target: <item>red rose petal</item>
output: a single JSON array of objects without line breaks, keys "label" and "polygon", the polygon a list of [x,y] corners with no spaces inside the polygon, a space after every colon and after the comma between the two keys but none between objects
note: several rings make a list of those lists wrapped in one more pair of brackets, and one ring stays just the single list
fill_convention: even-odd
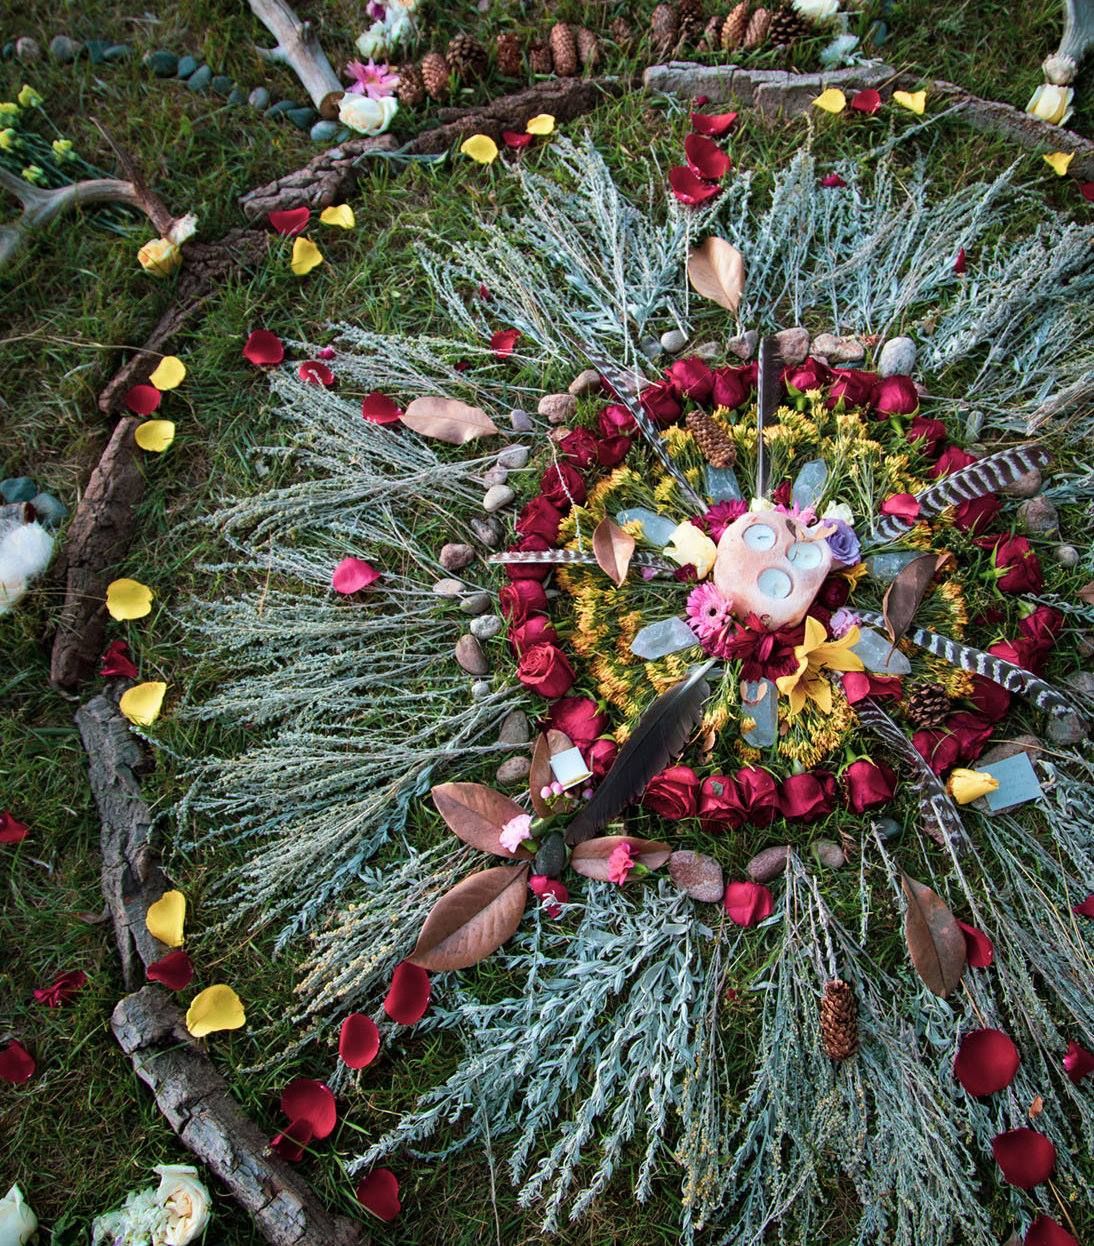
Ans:
[{"label": "red rose petal", "polygon": [[297,1163],[303,1158],[306,1148],[314,1139],[314,1133],[310,1120],[295,1120],[284,1130],[276,1135],[270,1142],[270,1148],[286,1161],[292,1163]]},{"label": "red rose petal", "polygon": [[60,973],[48,987],[34,989],[33,996],[36,1001],[52,1008],[59,1007],[71,1000],[87,983],[87,976],[82,970],[73,970]]},{"label": "red rose petal", "polygon": [[380,578],[381,573],[363,560],[348,555],[337,566],[332,574],[332,586],[335,591],[343,595],[350,595],[367,587]]},{"label": "red rose petal", "polygon": [[0,813],[0,844],[12,844],[20,842],[26,838],[29,832],[29,826],[15,819],[9,811],[3,809]]},{"label": "red rose petal", "polygon": [[845,188],[847,185],[846,181],[838,174],[833,172],[828,174],[821,178],[819,183],[822,188]]},{"label": "red rose petal", "polygon": [[467,371],[471,366],[469,361],[461,359],[456,362],[453,366],[456,371],[461,372]]},{"label": "red rose petal", "polygon": [[1073,1039],[1070,1043],[1062,1062],[1068,1077],[1073,1083],[1077,1083],[1094,1071],[1094,1054],[1087,1050],[1080,1044]]},{"label": "red rose petal", "polygon": [[884,500],[880,508],[881,514],[900,517],[911,523],[918,517],[920,506],[914,495],[903,493],[891,495]]},{"label": "red rose petal", "polygon": [[732,169],[732,160],[713,140],[700,133],[692,133],[687,136],[684,145],[685,155],[689,168],[699,177],[707,181],[719,181]]},{"label": "red rose petal", "polygon": [[374,392],[365,396],[362,402],[362,415],[365,420],[376,424],[385,425],[396,423],[401,419],[402,412],[398,405],[389,397],[379,392]]},{"label": "red rose petal", "polygon": [[1055,1220],[1043,1215],[1038,1215],[1032,1223],[1024,1239],[1024,1246],[1080,1246],[1079,1242]]},{"label": "red rose petal", "polygon": [[966,272],[967,268],[967,257],[965,247],[960,247],[954,261],[953,270],[955,274],[962,274]]},{"label": "red rose petal", "polygon": [[1028,1190],[1048,1179],[1053,1172],[1056,1158],[1056,1148],[1050,1139],[1036,1130],[1021,1127],[999,1134],[992,1140],[992,1151],[1005,1179],[1009,1184]]},{"label": "red rose petal", "polygon": [[242,350],[242,356],[255,366],[267,366],[279,364],[284,359],[284,346],[280,339],[272,332],[264,329],[257,329],[250,334]]},{"label": "red rose petal", "polygon": [[124,395],[124,402],[129,411],[141,416],[147,416],[156,410],[160,404],[162,396],[160,391],[154,386],[146,384],[139,384],[130,388]]},{"label": "red rose petal", "polygon": [[1081,195],[1088,201],[1094,202],[1094,181],[1081,182],[1079,187]]},{"label": "red rose petal", "polygon": [[104,652],[100,669],[101,676],[105,678],[138,678],[138,669],[128,656],[129,651],[128,644],[123,640],[112,641]]},{"label": "red rose petal", "polygon": [[520,132],[508,130],[502,130],[501,134],[503,141],[508,148],[515,149],[521,149],[529,146],[533,139],[533,135],[526,132]]},{"label": "red rose petal", "polygon": [[297,208],[270,212],[267,219],[272,228],[284,236],[291,237],[303,232],[310,220],[311,212],[305,205]]},{"label": "red rose petal", "polygon": [[996,1029],[984,1028],[967,1033],[962,1040],[954,1062],[954,1075],[965,1090],[973,1096],[980,1097],[992,1094],[1010,1085],[1020,1064],[1020,1056],[1017,1048],[1008,1035]]},{"label": "red rose petal", "polygon": [[293,1123],[304,1121],[310,1125],[314,1139],[320,1140],[330,1136],[337,1122],[337,1105],[333,1094],[327,1085],[315,1079],[297,1078],[286,1087],[282,1094],[280,1102],[281,1111]]},{"label": "red rose petal", "polygon": [[188,954],[181,949],[172,952],[159,960],[148,965],[146,971],[146,976],[149,981],[158,982],[175,992],[185,989],[194,978],[194,966]]},{"label": "red rose petal", "polygon": [[773,910],[773,897],[771,892],[766,886],[748,881],[730,883],[726,886],[723,903],[726,913],[735,924],[747,927],[753,926],[770,916]]},{"label": "red rose petal", "polygon": [[341,1027],[339,1041],[339,1057],[350,1069],[361,1069],[368,1066],[377,1056],[380,1045],[380,1036],[378,1028],[371,1018],[359,1013],[351,1013],[344,1020]]},{"label": "red rose petal", "polygon": [[478,287],[478,295],[483,301],[488,302],[492,301],[492,295],[488,287],[481,282]]},{"label": "red rose petal", "polygon": [[714,138],[720,137],[728,132],[734,127],[739,114],[735,112],[709,115],[695,112],[690,115],[693,131],[699,134]]},{"label": "red rose petal", "polygon": [[967,960],[967,965],[973,968],[987,968],[993,963],[994,955],[994,945],[988,936],[973,926],[958,920],[957,924],[965,937]]},{"label": "red rose petal", "polygon": [[1077,915],[1089,918],[1094,918],[1094,893],[1091,893],[1081,902],[1073,907],[1072,911]]},{"label": "red rose petal", "polygon": [[404,961],[395,967],[390,988],[383,1002],[384,1012],[394,1021],[403,1025],[411,1025],[419,1021],[428,1009],[430,998],[430,980],[427,970]]},{"label": "red rose petal", "polygon": [[858,91],[850,100],[850,107],[854,110],[869,115],[877,112],[882,104],[882,98],[877,90],[869,88]]},{"label": "red rose petal", "polygon": [[399,1198],[399,1183],[394,1173],[384,1167],[371,1171],[356,1187],[356,1196],[360,1204],[377,1217],[385,1221],[395,1220],[401,1209]]},{"label": "red rose petal", "polygon": [[721,188],[702,180],[687,166],[676,166],[669,170],[668,179],[672,190],[676,198],[685,205],[693,206],[703,203],[719,193]]},{"label": "red rose petal", "polygon": [[321,385],[328,388],[334,384],[335,376],[331,369],[318,360],[307,360],[300,364],[297,371],[299,379],[305,383]]},{"label": "red rose petal", "polygon": [[490,346],[495,356],[499,359],[505,359],[512,354],[515,346],[521,335],[517,329],[509,329],[495,332],[490,339]]},{"label": "red rose petal", "polygon": [[24,1083],[32,1077],[36,1069],[36,1063],[34,1059],[21,1043],[13,1039],[0,1049],[0,1080],[16,1085]]}]

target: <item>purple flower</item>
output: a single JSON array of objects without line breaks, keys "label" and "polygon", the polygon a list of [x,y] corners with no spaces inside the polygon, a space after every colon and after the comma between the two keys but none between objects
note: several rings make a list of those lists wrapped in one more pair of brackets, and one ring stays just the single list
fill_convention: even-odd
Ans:
[{"label": "purple flower", "polygon": [[355,80],[349,88],[349,93],[365,95],[370,98],[377,99],[393,95],[399,83],[399,75],[390,71],[388,64],[377,64],[370,58],[367,64],[357,61],[348,62],[345,68],[347,74]]},{"label": "purple flower", "polygon": [[835,526],[835,531],[829,534],[826,539],[835,561],[844,566],[852,566],[858,562],[860,557],[860,542],[852,527],[841,519],[829,519],[822,522]]},{"label": "purple flower", "polygon": [[861,618],[855,612],[845,608],[840,608],[831,615],[829,629],[831,636],[835,639],[840,639],[853,628],[861,624]]}]

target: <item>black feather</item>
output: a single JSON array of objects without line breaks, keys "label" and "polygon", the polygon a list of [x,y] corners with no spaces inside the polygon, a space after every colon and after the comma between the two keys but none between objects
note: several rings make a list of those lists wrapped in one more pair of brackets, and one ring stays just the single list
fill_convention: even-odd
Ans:
[{"label": "black feather", "polygon": [[758,353],[757,392],[757,438],[755,484],[754,495],[765,499],[769,488],[769,468],[764,441],[764,430],[773,419],[781,398],[783,361],[779,352],[777,338],[767,336],[760,341]]},{"label": "black feather", "polygon": [[590,839],[602,827],[642,794],[649,781],[678,755],[701,720],[703,706],[710,694],[710,688],[704,677],[714,663],[709,661],[694,668],[686,678],[659,696],[641,718],[592,798],[571,821],[565,838],[571,845]]},{"label": "black feather", "polygon": [[[594,552],[563,549],[551,549],[544,551],[508,551],[491,555],[489,561],[496,564],[582,565],[587,566],[600,566]],[[678,565],[649,552],[640,551],[633,554],[630,560],[632,566],[649,568],[660,574],[670,574],[678,570]]]}]

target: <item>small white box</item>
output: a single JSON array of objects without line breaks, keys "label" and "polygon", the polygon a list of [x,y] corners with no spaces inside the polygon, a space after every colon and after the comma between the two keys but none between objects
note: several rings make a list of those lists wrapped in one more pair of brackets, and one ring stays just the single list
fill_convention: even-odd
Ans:
[{"label": "small white box", "polygon": [[550,766],[556,780],[566,789],[573,787],[592,777],[591,771],[587,767],[579,749],[575,746],[553,755],[550,760]]}]

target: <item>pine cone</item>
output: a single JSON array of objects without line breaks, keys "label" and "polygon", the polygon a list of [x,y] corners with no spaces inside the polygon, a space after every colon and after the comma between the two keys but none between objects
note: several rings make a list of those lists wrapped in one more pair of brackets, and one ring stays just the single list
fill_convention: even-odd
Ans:
[{"label": "pine cone", "polygon": [[905,712],[907,718],[916,728],[929,729],[940,727],[951,710],[951,702],[943,687],[936,683],[920,683],[913,687],[907,698]]},{"label": "pine cone", "polygon": [[498,34],[496,40],[496,55],[498,72],[505,77],[522,77],[522,55],[521,42],[518,35],[511,32]]},{"label": "pine cone", "polygon": [[771,20],[769,11],[761,7],[756,9],[752,14],[747,27],[743,42],[743,46],[749,50],[761,46],[766,40]]},{"label": "pine cone", "polygon": [[623,49],[629,48],[633,40],[633,30],[625,18],[621,16],[614,18],[610,26],[611,38]]},{"label": "pine cone", "polygon": [[578,68],[578,52],[576,36],[572,27],[565,22],[556,22],[550,32],[548,41],[552,57],[554,73],[562,78],[576,75]]},{"label": "pine cone", "polygon": [[584,27],[579,27],[576,32],[577,52],[582,68],[594,70],[600,62],[600,47],[598,38],[594,32]]},{"label": "pine cone", "polygon": [[397,95],[401,104],[407,107],[413,107],[419,105],[425,99],[426,91],[422,70],[417,66],[411,63],[399,67],[399,84],[397,90]]},{"label": "pine cone", "polygon": [[781,5],[772,15],[767,40],[775,46],[789,46],[796,40],[809,32],[809,25],[791,5]]},{"label": "pine cone", "polygon": [[702,0],[678,0],[679,37],[683,42],[693,43],[700,37],[705,23]]},{"label": "pine cone", "polygon": [[533,74],[540,75],[550,75],[553,71],[553,62],[550,49],[545,42],[537,40],[531,43],[528,50],[529,65]]},{"label": "pine cone", "polygon": [[461,33],[454,36],[450,42],[446,54],[446,60],[452,71],[463,81],[481,78],[487,69],[488,59],[485,48],[473,37],[465,33]]},{"label": "pine cone", "polygon": [[655,53],[659,57],[665,57],[676,44],[679,28],[676,10],[670,4],[660,3],[654,10],[651,17],[651,36]]},{"label": "pine cone", "polygon": [[854,1055],[858,1048],[858,1032],[857,1005],[850,986],[840,979],[832,979],[825,984],[824,993],[819,1006],[822,1039],[826,1054],[834,1061],[842,1061]]},{"label": "pine cone", "polygon": [[708,21],[704,31],[700,45],[701,49],[707,51],[716,51],[720,45],[720,35],[723,19],[719,16],[713,16]]},{"label": "pine cone", "polygon": [[732,9],[722,25],[721,34],[721,47],[727,51],[737,49],[743,42],[748,26],[750,0],[739,0],[738,4]]},{"label": "pine cone", "polygon": [[449,66],[444,56],[438,52],[432,51],[424,56],[420,64],[420,69],[425,89],[431,99],[440,101],[447,96],[449,85]]},{"label": "pine cone", "polygon": [[698,408],[693,408],[687,413],[686,426],[709,463],[716,468],[724,468],[732,466],[736,459],[736,447],[718,424],[712,415]]}]

